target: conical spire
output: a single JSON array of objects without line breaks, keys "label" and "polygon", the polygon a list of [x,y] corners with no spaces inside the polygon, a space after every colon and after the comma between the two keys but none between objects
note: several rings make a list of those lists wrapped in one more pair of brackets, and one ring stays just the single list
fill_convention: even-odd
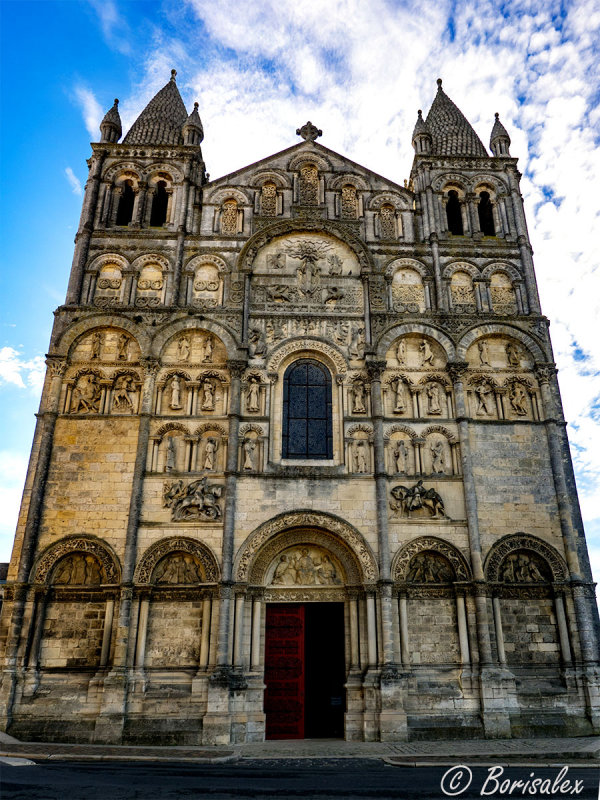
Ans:
[{"label": "conical spire", "polygon": [[419,108],[417,121],[414,128],[412,138],[412,144],[417,154],[427,154],[431,153],[432,139],[430,131],[422,116],[422,110]]},{"label": "conical spire", "polygon": [[203,141],[204,135],[203,128],[198,111],[199,102],[195,102],[193,110],[185,122],[182,128],[183,138],[184,144],[189,145],[198,145]]},{"label": "conical spire", "polygon": [[175,81],[176,71],[172,70],[170,80],[155,96],[148,104],[134,123],[124,139],[124,143],[131,144],[161,144],[176,145],[181,143],[181,129],[186,120],[188,115]]},{"label": "conical spire", "polygon": [[468,121],[458,108],[442,90],[442,80],[438,79],[438,90],[426,119],[426,123],[432,136],[432,154],[446,156],[464,156],[487,157],[488,155],[481,141]]},{"label": "conical spire", "polygon": [[495,156],[510,156],[509,149],[511,142],[510,137],[505,128],[499,119],[499,113],[495,112],[495,119],[490,138],[490,148]]},{"label": "conical spire", "polygon": [[114,104],[108,111],[100,124],[101,138],[101,142],[117,142],[122,133],[122,128],[120,116],[118,110],[119,99],[115,99]]}]

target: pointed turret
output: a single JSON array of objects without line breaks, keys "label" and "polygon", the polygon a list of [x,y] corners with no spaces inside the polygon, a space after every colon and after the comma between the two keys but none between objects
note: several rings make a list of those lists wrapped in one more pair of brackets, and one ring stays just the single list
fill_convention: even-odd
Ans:
[{"label": "pointed turret", "polygon": [[443,156],[458,156],[487,157],[488,155],[481,141],[468,121],[458,108],[442,90],[442,79],[437,79],[438,91],[425,121],[432,136],[432,154]]},{"label": "pointed turret", "polygon": [[137,144],[154,145],[158,144],[177,145],[181,143],[181,134],[182,128],[188,117],[186,109],[181,97],[175,81],[176,70],[172,70],[170,80],[155,96],[148,104],[134,123],[124,139],[125,144]]},{"label": "pointed turret", "polygon": [[122,128],[120,116],[118,110],[119,99],[115,99],[113,105],[106,114],[100,124],[101,137],[100,141],[104,142],[117,143],[122,134]]},{"label": "pointed turret", "polygon": [[495,112],[495,121],[490,138],[490,147],[494,156],[498,157],[503,156],[510,156],[509,148],[511,143],[511,140],[505,128],[499,119],[499,113]]},{"label": "pointed turret", "polygon": [[418,111],[418,117],[412,136],[412,144],[414,149],[417,154],[430,154],[432,146],[432,137],[429,128],[423,119],[421,108]]},{"label": "pointed turret", "polygon": [[183,139],[184,145],[192,145],[196,146],[200,145],[204,137],[203,127],[201,121],[198,111],[199,102],[195,102],[193,111],[188,117],[182,128]]}]

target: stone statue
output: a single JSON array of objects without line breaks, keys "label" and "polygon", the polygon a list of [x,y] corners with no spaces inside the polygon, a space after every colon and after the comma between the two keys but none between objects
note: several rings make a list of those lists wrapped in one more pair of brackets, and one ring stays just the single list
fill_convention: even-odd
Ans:
[{"label": "stone statue", "polygon": [[405,394],[404,383],[401,378],[397,378],[395,382],[395,400],[394,413],[403,413],[406,407],[405,404]]},{"label": "stone statue", "polygon": [[117,346],[118,360],[128,360],[129,354],[130,338],[125,334],[121,334],[118,339]]},{"label": "stone statue", "polygon": [[354,382],[352,391],[353,397],[353,413],[366,413],[365,402],[365,386],[363,382],[359,380]]},{"label": "stone statue", "polygon": [[307,547],[302,547],[281,555],[273,573],[272,585],[302,586],[311,585],[340,585],[342,582],[336,567],[327,553],[312,556]]},{"label": "stone statue", "polygon": [[102,343],[103,335],[99,332],[95,332],[91,338],[91,358],[92,360],[100,358]]},{"label": "stone statue", "polygon": [[198,565],[195,560],[190,554],[176,553],[161,560],[154,573],[153,582],[173,585],[180,584],[192,584],[202,582],[202,577]]},{"label": "stone statue", "polygon": [[176,437],[171,436],[167,437],[166,450],[165,464],[164,471],[169,472],[174,470],[176,466],[176,458],[177,454],[175,438]]},{"label": "stone statue", "polygon": [[293,562],[289,559],[287,555],[284,554],[280,556],[280,560],[275,570],[272,581],[272,585],[293,585],[297,583],[297,572]]},{"label": "stone statue", "polygon": [[199,519],[217,520],[223,516],[219,502],[223,490],[222,486],[207,484],[205,475],[202,479],[193,481],[186,486],[182,480],[163,484],[163,507],[172,509],[172,521],[181,521]]},{"label": "stone statue", "polygon": [[297,573],[297,583],[301,585],[314,585],[316,577],[314,562],[307,548],[302,548],[301,551],[300,556],[296,558],[295,564]]},{"label": "stone statue", "polygon": [[524,552],[513,553],[508,556],[501,567],[500,577],[501,581],[508,583],[534,583],[545,582],[546,579],[536,564],[534,558]]},{"label": "stone statue", "polygon": [[442,441],[438,440],[432,444],[430,449],[432,460],[432,472],[441,474],[445,473],[445,460],[444,445]]},{"label": "stone statue", "polygon": [[433,553],[423,552],[416,555],[412,558],[407,576],[407,581],[411,582],[426,583],[442,583],[451,582],[454,577],[452,569],[446,559]]},{"label": "stone statue", "polygon": [[507,362],[509,366],[516,367],[520,367],[521,363],[521,356],[520,349],[516,345],[511,342],[507,342],[505,346],[505,350],[507,358]]},{"label": "stone statue", "polygon": [[332,276],[338,276],[342,275],[342,271],[343,263],[342,259],[336,254],[332,254],[327,257],[327,262],[329,266],[329,274]]},{"label": "stone statue", "polygon": [[183,362],[187,362],[189,359],[191,350],[190,341],[187,336],[184,336],[179,339],[177,346],[177,357],[179,361]]},{"label": "stone statue", "polygon": [[259,400],[260,382],[258,378],[254,376],[249,378],[246,400],[246,407],[249,412],[259,412]]},{"label": "stone statue", "polygon": [[493,394],[493,388],[487,381],[483,381],[475,387],[475,392],[477,396],[478,404],[476,413],[489,415],[493,412],[490,406],[491,397]]},{"label": "stone statue", "polygon": [[348,351],[350,358],[357,359],[363,359],[365,350],[364,330],[361,326],[355,325],[352,329],[352,335]]},{"label": "stone statue", "polygon": [[214,385],[210,379],[205,378],[202,385],[203,398],[201,406],[202,410],[206,410],[210,411],[214,410],[214,393],[215,389]]},{"label": "stone statue", "polygon": [[254,439],[250,438],[246,438],[243,443],[243,451],[244,455],[243,470],[255,470],[255,459],[256,443]]},{"label": "stone statue", "polygon": [[115,383],[115,389],[113,397],[113,406],[115,410],[122,412],[128,411],[133,412],[134,410],[132,396],[135,391],[133,380],[130,376],[120,376]]},{"label": "stone statue", "polygon": [[439,385],[436,383],[430,383],[427,387],[426,392],[428,399],[428,414],[441,414],[442,412],[440,401],[440,394]]},{"label": "stone statue", "polygon": [[401,339],[399,343],[397,348],[396,355],[398,363],[402,366],[406,365],[406,343],[405,339]]},{"label": "stone statue", "polygon": [[259,358],[263,358],[266,354],[267,350],[266,341],[263,332],[259,329],[254,328],[249,332],[249,351],[250,357]]},{"label": "stone statue", "polygon": [[96,558],[92,555],[79,553],[73,553],[62,559],[59,563],[54,575],[53,583],[63,585],[99,585],[102,581],[102,570]]},{"label": "stone statue", "polygon": [[97,377],[93,374],[84,374],[79,379],[73,390],[72,409],[74,413],[98,413],[101,394],[101,389],[98,383]]},{"label": "stone statue", "polygon": [[518,416],[522,416],[527,415],[528,411],[527,402],[527,395],[521,384],[515,383],[513,386],[509,395],[509,400],[512,408]]},{"label": "stone statue", "polygon": [[423,484],[423,480],[419,480],[415,486],[409,488],[405,486],[399,485],[391,489],[392,500],[390,502],[390,506],[395,514],[405,512],[410,519],[412,512],[422,509],[428,510],[431,516],[435,518],[447,518],[444,507],[444,503],[438,492],[432,488],[426,489]]},{"label": "stone statue", "polygon": [[341,584],[341,580],[337,572],[336,568],[328,554],[324,554],[321,558],[316,570],[317,582],[322,585],[337,585]]},{"label": "stone statue", "polygon": [[363,440],[358,440],[353,443],[353,449],[355,472],[360,473],[367,473],[367,443]]},{"label": "stone statue", "polygon": [[419,348],[421,359],[421,366],[423,367],[427,365],[434,367],[434,355],[428,342],[426,339],[422,339]]},{"label": "stone statue", "polygon": [[213,357],[214,337],[209,333],[204,339],[202,345],[202,363],[212,363]]},{"label": "stone statue", "polygon": [[218,447],[218,441],[213,437],[207,439],[204,451],[204,460],[203,469],[211,471],[215,469],[215,460]]},{"label": "stone statue", "polygon": [[478,343],[479,358],[481,366],[490,366],[489,357],[489,350],[487,342],[484,340],[480,340]]},{"label": "stone statue", "polygon": [[396,472],[401,473],[407,473],[408,452],[405,444],[403,440],[399,440],[393,450],[393,454]]},{"label": "stone statue", "polygon": [[182,408],[181,401],[181,395],[180,378],[176,373],[172,378],[171,383],[171,394],[170,401],[169,405],[171,409],[175,410],[179,410]]}]

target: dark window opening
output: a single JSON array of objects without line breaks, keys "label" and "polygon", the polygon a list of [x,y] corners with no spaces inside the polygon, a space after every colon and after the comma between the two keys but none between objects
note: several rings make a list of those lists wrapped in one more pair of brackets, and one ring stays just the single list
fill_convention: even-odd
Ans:
[{"label": "dark window opening", "polygon": [[448,193],[448,197],[446,205],[447,222],[449,232],[454,235],[464,235],[461,207],[457,191],[451,189]]},{"label": "dark window opening", "polygon": [[333,458],[331,379],[328,369],[315,360],[301,360],[291,365],[286,372],[284,379],[282,449],[282,457],[293,459],[329,459]]},{"label": "dark window opening", "polygon": [[135,195],[131,181],[126,181],[123,186],[118,206],[116,224],[120,226],[124,226],[129,224],[132,221]]},{"label": "dark window opening", "polygon": [[166,183],[163,181],[158,181],[157,188],[153,200],[151,213],[150,226],[155,227],[159,227],[164,225],[166,221],[167,215],[168,195],[166,189]]},{"label": "dark window opening", "polygon": [[479,219],[481,232],[486,236],[495,236],[495,227],[494,223],[492,203],[488,192],[482,191],[480,194],[480,198],[478,206]]}]

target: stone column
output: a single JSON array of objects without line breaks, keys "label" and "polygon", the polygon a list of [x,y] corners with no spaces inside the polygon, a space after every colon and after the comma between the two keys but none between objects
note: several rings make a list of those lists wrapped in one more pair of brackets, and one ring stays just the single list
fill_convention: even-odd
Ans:
[{"label": "stone column", "polygon": [[401,656],[402,664],[405,668],[410,666],[410,653],[408,627],[408,620],[407,597],[405,590],[399,597],[399,610],[400,628]]},{"label": "stone column", "polygon": [[367,644],[368,664],[369,668],[377,668],[377,648],[376,625],[376,614],[375,595],[370,592],[366,596],[367,614]]},{"label": "stone column", "polygon": [[140,599],[135,656],[135,668],[142,671],[144,667],[149,611],[149,596],[143,596]]},{"label": "stone column", "polygon": [[438,236],[435,233],[430,236],[430,241],[432,253],[434,271],[434,275],[436,295],[436,307],[441,310],[448,310],[447,298],[443,290],[440,261],[438,240]]},{"label": "stone column", "polygon": [[235,614],[234,637],[234,651],[233,660],[234,666],[240,668],[244,665],[243,652],[244,615],[245,595],[241,593],[237,593],[235,600]]},{"label": "stone column", "polygon": [[110,647],[112,636],[114,611],[115,599],[111,596],[106,598],[105,614],[103,630],[103,635],[100,660],[100,668],[105,668],[108,664],[110,653]]},{"label": "stone column", "polygon": [[470,664],[469,644],[468,629],[464,594],[458,591],[456,596],[457,618],[457,622],[461,660],[462,665],[466,666]]},{"label": "stone column", "polygon": [[555,607],[561,652],[562,660],[565,665],[571,665],[572,661],[569,633],[564,604],[564,599],[562,593],[555,592],[554,601],[555,599]]},{"label": "stone column", "polygon": [[254,595],[252,609],[252,636],[251,647],[250,670],[259,672],[261,664],[261,637],[262,615],[262,607],[263,603],[262,598],[258,595]]},{"label": "stone column", "polygon": [[495,593],[492,600],[493,605],[493,609],[497,648],[499,664],[506,665],[506,656],[505,652],[503,631],[501,614],[500,599]]},{"label": "stone column", "polygon": [[509,182],[512,205],[517,233],[517,242],[519,247],[524,274],[529,308],[532,313],[539,314],[541,311],[534,271],[531,246],[529,240],[525,215],[519,184],[520,175],[515,167],[508,167],[507,172]]},{"label": "stone column", "polygon": [[132,221],[134,226],[139,228],[142,227],[143,216],[146,203],[146,197],[148,188],[148,184],[144,181],[140,181],[137,193],[135,199],[135,207]]}]

